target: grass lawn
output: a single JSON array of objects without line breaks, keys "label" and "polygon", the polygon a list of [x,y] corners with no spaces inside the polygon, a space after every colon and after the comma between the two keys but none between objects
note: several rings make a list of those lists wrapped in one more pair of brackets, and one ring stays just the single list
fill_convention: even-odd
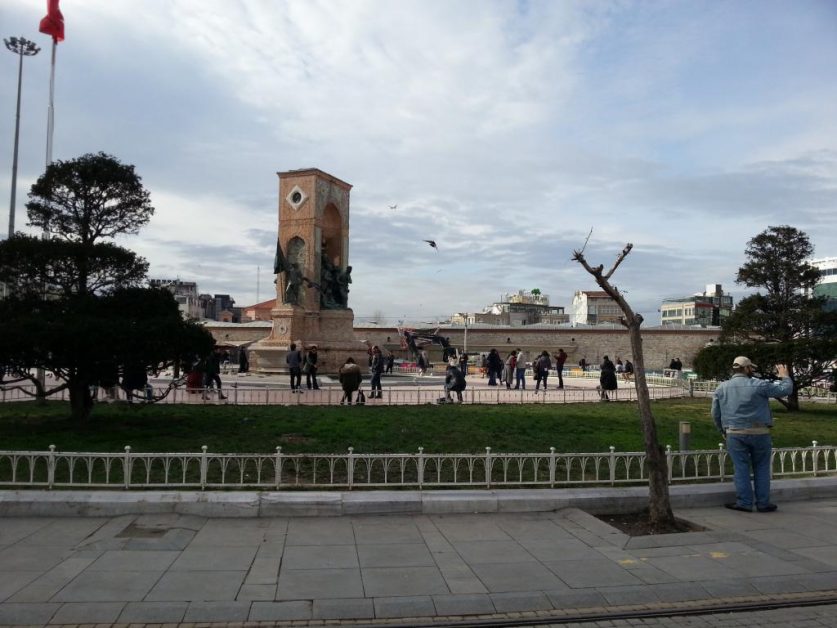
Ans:
[{"label": "grass lawn", "polygon": [[[67,420],[68,404],[54,401],[42,406],[29,402],[0,405],[0,450],[45,450],[51,444],[64,451],[120,452],[127,444],[136,452],[194,452],[206,444],[211,452],[230,453],[272,452],[280,444],[286,453],[343,453],[350,445],[359,453],[415,452],[422,445],[427,453],[474,453],[490,446],[496,452],[547,452],[552,445],[559,452],[602,452],[612,445],[619,451],[642,451],[643,443],[636,404],[630,403],[550,405],[353,407],[251,406],[98,405],[87,423],[79,425]],[[714,449],[721,440],[709,416],[710,401],[706,399],[661,400],[653,404],[661,444],[678,448],[678,421],[691,421],[691,449]],[[775,411],[774,446],[809,446],[814,439],[824,446],[837,444],[837,406],[809,403],[798,413],[789,413],[777,405]]]}]

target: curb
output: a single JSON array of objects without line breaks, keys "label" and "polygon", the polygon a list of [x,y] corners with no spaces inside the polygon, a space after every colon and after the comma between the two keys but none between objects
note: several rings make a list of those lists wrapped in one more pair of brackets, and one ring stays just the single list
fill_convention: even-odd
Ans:
[{"label": "curb", "polygon": [[[238,491],[232,492],[160,491],[12,490],[0,491],[0,517],[44,516],[55,517],[92,517],[171,513],[213,517],[271,517],[493,513],[544,512],[573,507],[592,514],[637,512],[647,506],[648,486],[632,486],[611,488],[396,491]],[[719,506],[734,499],[733,483],[670,485],[671,504],[674,509]],[[773,481],[770,494],[776,502],[798,501],[837,497],[837,476]]]}]

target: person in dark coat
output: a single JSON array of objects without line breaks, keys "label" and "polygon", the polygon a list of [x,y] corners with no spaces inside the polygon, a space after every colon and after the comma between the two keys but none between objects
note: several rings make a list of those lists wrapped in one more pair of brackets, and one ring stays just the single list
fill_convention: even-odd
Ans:
[{"label": "person in dark coat", "polygon": [[356,364],[354,358],[348,357],[344,365],[339,370],[339,381],[344,392],[343,398],[341,400],[341,405],[347,402],[350,406],[352,403],[352,396],[360,387],[362,379],[362,375],[360,367]]},{"label": "person in dark coat", "polygon": [[496,348],[492,348],[489,353],[486,359],[486,366],[489,378],[488,385],[491,386],[496,386],[498,377],[502,372],[504,365],[502,358]]},{"label": "person in dark coat", "polygon": [[247,354],[247,350],[243,346],[239,348],[239,373],[247,373],[249,370],[249,359]]},{"label": "person in dark coat", "polygon": [[549,374],[549,371],[552,366],[549,351],[544,350],[536,360],[533,369],[537,368],[536,373],[537,375],[535,392],[537,393],[542,384],[545,393],[547,389],[547,382]]},{"label": "person in dark coat", "polygon": [[371,388],[370,399],[382,399],[382,394],[381,377],[384,370],[384,358],[379,348],[376,344],[372,349],[372,362],[370,366],[371,380],[370,384]]},{"label": "person in dark coat", "polygon": [[607,391],[613,391],[617,389],[616,367],[609,357],[605,355],[603,361],[600,367],[600,387],[599,385],[601,400],[604,401],[609,401]]},{"label": "person in dark coat", "polygon": [[447,402],[452,402],[451,392],[455,392],[457,396],[457,401],[462,404],[462,392],[466,387],[466,380],[460,369],[455,365],[455,358],[450,361],[446,370],[445,389],[445,398]]},{"label": "person in dark coat", "polygon": [[305,356],[302,371],[306,376],[306,383],[307,389],[319,390],[319,384],[317,380],[318,362],[318,349],[317,345],[312,345],[308,347]]},{"label": "person in dark coat", "polygon": [[566,352],[561,348],[559,348],[559,352],[555,357],[555,366],[558,377],[558,389],[564,389],[563,373],[564,365],[566,361],[568,356]]}]

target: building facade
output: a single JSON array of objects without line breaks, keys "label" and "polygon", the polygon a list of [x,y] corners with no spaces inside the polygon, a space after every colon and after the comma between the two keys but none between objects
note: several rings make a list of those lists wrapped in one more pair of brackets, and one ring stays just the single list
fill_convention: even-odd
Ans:
[{"label": "building facade", "polygon": [[203,315],[196,282],[188,282],[177,279],[148,279],[149,286],[153,288],[163,288],[169,290],[173,295],[178,305],[178,307],[184,319],[195,320],[201,319]]},{"label": "building facade", "polygon": [[666,299],[661,303],[661,325],[679,325],[707,327],[712,326],[719,326],[731,314],[733,306],[733,296],[724,293],[721,284],[708,284],[704,292],[681,298]]},{"label": "building facade", "polygon": [[837,300],[837,257],[830,257],[813,260],[809,263],[820,270],[821,275],[818,283],[814,290],[814,296],[825,296],[831,301]]},{"label": "building facade", "polygon": [[450,323],[457,325],[475,325],[479,324],[494,325],[521,326],[543,323],[556,324],[566,323],[569,319],[562,306],[551,306],[549,300],[549,296],[536,291],[532,292],[520,290],[516,293],[502,295],[500,300],[486,307],[479,313],[457,313],[451,316]]},{"label": "building facade", "polygon": [[618,323],[623,315],[617,303],[605,291],[576,291],[574,295],[569,318],[572,325],[596,325],[604,323]]}]

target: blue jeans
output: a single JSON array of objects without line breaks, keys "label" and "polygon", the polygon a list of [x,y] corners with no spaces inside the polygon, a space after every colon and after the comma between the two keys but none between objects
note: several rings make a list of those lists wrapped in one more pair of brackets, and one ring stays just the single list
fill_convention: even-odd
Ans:
[{"label": "blue jeans", "polygon": [[521,388],[525,390],[526,386],[525,377],[525,368],[516,368],[516,383],[515,388]]},{"label": "blue jeans", "polygon": [[[727,450],[734,463],[734,481],[738,505],[749,508],[753,507],[753,494],[755,491],[755,505],[760,508],[768,505],[770,488],[772,440],[770,434],[727,434]],[[753,481],[751,485],[751,466],[752,468]]]}]

